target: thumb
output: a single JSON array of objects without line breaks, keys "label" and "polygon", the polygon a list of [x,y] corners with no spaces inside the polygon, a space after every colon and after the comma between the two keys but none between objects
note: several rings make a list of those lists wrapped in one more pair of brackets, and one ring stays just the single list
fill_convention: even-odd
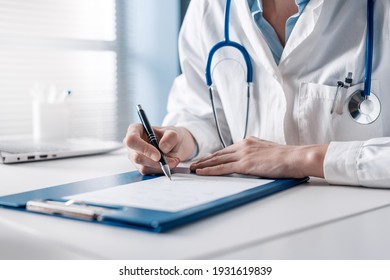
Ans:
[{"label": "thumb", "polygon": [[175,156],[174,152],[175,153],[177,149],[177,147],[179,143],[179,137],[177,131],[170,129],[166,129],[163,133],[159,143],[160,150],[165,154],[166,154],[170,156]]}]

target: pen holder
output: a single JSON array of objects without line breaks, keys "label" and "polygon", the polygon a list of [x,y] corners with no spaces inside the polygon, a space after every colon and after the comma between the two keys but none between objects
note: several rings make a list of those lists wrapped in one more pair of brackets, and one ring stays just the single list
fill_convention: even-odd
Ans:
[{"label": "pen holder", "polygon": [[39,101],[33,101],[32,109],[33,131],[33,136],[35,141],[56,141],[67,140],[69,133],[69,110],[67,102],[55,103],[51,103]]}]

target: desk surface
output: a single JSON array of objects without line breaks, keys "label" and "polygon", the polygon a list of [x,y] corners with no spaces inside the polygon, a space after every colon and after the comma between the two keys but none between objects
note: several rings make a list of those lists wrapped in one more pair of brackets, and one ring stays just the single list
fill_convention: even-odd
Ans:
[{"label": "desk surface", "polygon": [[[102,225],[27,213],[0,208],[0,249],[0,259],[214,259],[244,259],[261,258],[266,259],[323,258],[364,258],[390,258],[387,237],[390,230],[389,223],[382,223],[387,219],[390,208],[390,190],[337,186],[328,186],[324,180],[313,178],[308,183],[223,213],[162,234],[151,233],[124,228]],[[110,154],[95,156],[11,165],[0,165],[0,196],[66,183],[125,172],[134,170],[123,149]]]}]

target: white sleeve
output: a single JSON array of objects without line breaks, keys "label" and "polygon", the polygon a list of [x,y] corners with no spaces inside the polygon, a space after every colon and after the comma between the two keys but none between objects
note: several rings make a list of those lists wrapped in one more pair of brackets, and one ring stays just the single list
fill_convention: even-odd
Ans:
[{"label": "white sleeve", "polygon": [[[194,137],[197,142],[199,152],[197,158],[201,157],[208,153],[213,152],[221,148],[221,146],[215,126],[208,90],[205,81],[205,68],[207,57],[209,50],[209,44],[205,43],[208,35],[205,16],[210,12],[209,1],[199,0],[193,0],[191,2],[181,29],[179,37],[179,51],[181,67],[183,73],[175,80],[168,99],[168,113],[164,120],[163,125],[171,125],[184,127],[188,129]],[[223,129],[226,129],[226,124]]]},{"label": "white sleeve", "polygon": [[375,138],[367,141],[345,142],[333,142],[329,145],[324,162],[324,170],[325,178],[330,184],[357,185],[371,187],[390,188],[390,137],[385,137],[381,138]]}]

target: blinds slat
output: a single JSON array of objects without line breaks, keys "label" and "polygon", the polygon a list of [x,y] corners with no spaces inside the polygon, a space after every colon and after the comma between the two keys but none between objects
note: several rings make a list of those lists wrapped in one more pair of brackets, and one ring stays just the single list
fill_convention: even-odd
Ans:
[{"label": "blinds slat", "polygon": [[32,99],[30,92],[36,83],[47,89],[54,84],[59,90],[72,89],[72,95],[69,99],[71,133],[73,137],[83,136],[98,137],[110,140],[116,136],[117,124],[117,64],[115,18],[115,0],[33,0],[0,0],[0,78],[0,135],[21,134],[28,134],[32,132]]}]

